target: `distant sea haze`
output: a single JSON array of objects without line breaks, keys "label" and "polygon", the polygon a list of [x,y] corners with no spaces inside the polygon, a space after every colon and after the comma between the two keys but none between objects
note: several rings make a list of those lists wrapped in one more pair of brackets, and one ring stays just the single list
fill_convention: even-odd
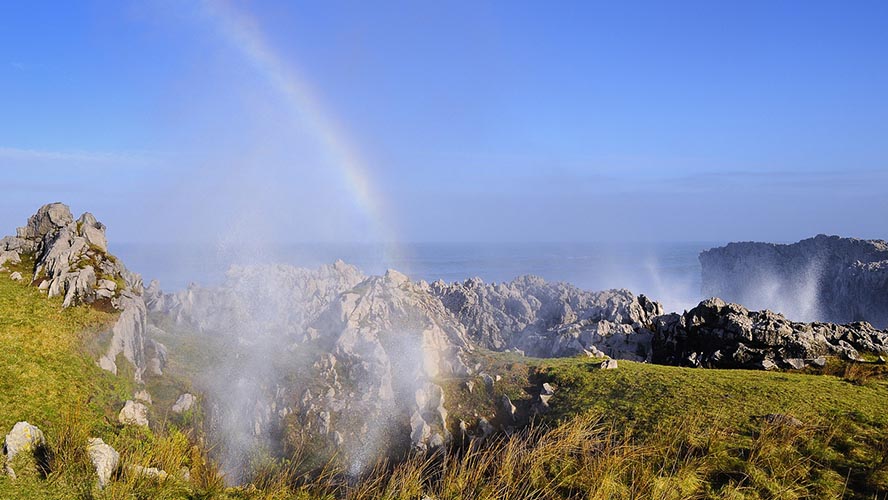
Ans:
[{"label": "distant sea haze", "polygon": [[488,282],[504,282],[526,274],[537,275],[551,281],[565,281],[587,290],[626,288],[637,294],[644,294],[661,302],[668,311],[680,311],[694,307],[701,299],[701,270],[698,256],[701,251],[723,244],[719,242],[679,242],[679,243],[428,243],[398,245],[397,252],[390,252],[384,245],[363,244],[300,244],[278,245],[258,252],[230,252],[212,245],[172,245],[127,243],[113,245],[111,249],[131,270],[141,274],[146,282],[157,278],[165,291],[176,291],[193,282],[205,285],[220,283],[230,264],[278,263],[304,267],[316,267],[340,259],[358,267],[367,274],[381,274],[390,268],[403,272],[415,280],[460,281],[477,276]]}]

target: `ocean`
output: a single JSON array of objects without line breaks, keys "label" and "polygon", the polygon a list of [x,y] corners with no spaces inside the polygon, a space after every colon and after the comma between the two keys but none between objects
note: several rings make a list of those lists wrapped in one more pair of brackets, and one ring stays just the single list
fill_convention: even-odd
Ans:
[{"label": "ocean", "polygon": [[129,269],[142,274],[146,283],[157,278],[165,291],[174,291],[193,283],[210,285],[220,282],[230,264],[249,264],[257,261],[282,263],[305,267],[315,267],[339,259],[355,265],[368,274],[381,274],[391,267],[417,280],[460,281],[477,276],[488,282],[504,282],[526,274],[537,275],[551,281],[565,281],[587,290],[626,288],[637,294],[644,294],[663,303],[667,311],[681,311],[694,306],[701,300],[701,272],[698,257],[700,251],[723,244],[719,242],[680,242],[671,243],[423,243],[398,245],[397,252],[388,252],[382,245],[362,244],[291,244],[263,248],[261,252],[230,252],[212,245],[116,244],[109,249],[124,261]]}]

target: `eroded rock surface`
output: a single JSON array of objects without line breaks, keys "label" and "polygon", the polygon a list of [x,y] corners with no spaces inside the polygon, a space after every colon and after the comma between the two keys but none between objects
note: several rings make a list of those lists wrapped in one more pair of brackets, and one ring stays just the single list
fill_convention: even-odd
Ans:
[{"label": "eroded rock surface", "polygon": [[852,360],[860,359],[860,351],[883,354],[888,353],[888,331],[881,331],[863,322],[842,325],[823,323],[807,323],[793,322],[771,311],[751,311],[740,305],[714,298],[702,302],[696,307],[681,315],[675,313],[658,317],[654,322],[653,359],[655,363],[719,368],[798,369],[810,364],[821,365],[823,356],[837,356]]},{"label": "eroded rock surface", "polygon": [[599,292],[589,292],[566,283],[551,283],[534,276],[522,276],[509,283],[487,284],[476,278],[460,283],[449,284],[439,281],[432,284],[431,290],[465,327],[471,338],[483,347],[495,350],[518,349],[530,356],[543,357],[571,356],[582,353],[596,354],[600,353],[624,359],[647,360],[650,355],[649,349],[651,334],[648,329],[654,317],[663,313],[662,305],[643,296],[635,296],[627,290],[611,290]]}]

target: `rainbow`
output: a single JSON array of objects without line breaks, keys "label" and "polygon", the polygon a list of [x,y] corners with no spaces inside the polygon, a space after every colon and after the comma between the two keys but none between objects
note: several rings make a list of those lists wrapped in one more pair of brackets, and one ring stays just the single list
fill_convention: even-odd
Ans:
[{"label": "rainbow", "polygon": [[353,197],[356,206],[372,224],[374,236],[385,245],[386,256],[388,260],[396,258],[398,253],[395,245],[397,238],[385,215],[383,199],[377,192],[370,178],[367,167],[356,150],[350,143],[346,134],[324,107],[300,72],[282,58],[267,41],[255,19],[231,6],[225,1],[206,0],[203,4],[204,10],[215,23],[219,33],[251,63],[255,68],[281,95],[283,99],[303,121],[322,147],[331,162],[339,171],[346,187]]}]

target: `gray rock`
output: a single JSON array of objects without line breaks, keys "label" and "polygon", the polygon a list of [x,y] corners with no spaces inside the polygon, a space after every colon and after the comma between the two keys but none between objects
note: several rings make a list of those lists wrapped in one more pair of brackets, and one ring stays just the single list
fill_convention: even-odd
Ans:
[{"label": "gray rock", "polygon": [[493,434],[495,430],[493,426],[486,418],[483,417],[479,419],[478,428],[480,432],[482,437],[486,438]]},{"label": "gray rock", "polygon": [[783,359],[783,363],[785,364],[787,368],[796,370],[800,370],[805,368],[806,364],[804,359],[798,358],[789,358],[787,359]]},{"label": "gray rock", "polygon": [[13,272],[12,274],[11,272],[10,278],[14,281],[22,281],[23,279],[22,275],[18,272]]},{"label": "gray rock", "polygon": [[337,448],[342,447],[344,443],[344,439],[341,433],[337,431],[334,431],[331,438],[332,442]]},{"label": "gray rock", "polygon": [[173,405],[171,409],[173,413],[179,414],[184,413],[190,410],[193,406],[196,400],[195,396],[189,393],[184,393],[179,396],[176,401]]},{"label": "gray rock", "polygon": [[546,382],[542,384],[541,390],[541,394],[549,396],[553,395],[555,392],[555,390],[553,386],[547,382]]},{"label": "gray rock", "polygon": [[515,422],[516,418],[516,412],[517,410],[515,406],[507,395],[503,395],[500,400],[500,404],[499,407],[505,420],[508,422]]},{"label": "gray rock", "polygon": [[789,321],[784,316],[768,311],[751,311],[740,305],[727,303],[714,297],[704,301],[683,315],[671,314],[657,317],[653,326],[654,336],[652,347],[653,361],[657,363],[722,368],[775,369],[781,364],[794,368],[800,366],[799,360],[812,360],[812,365],[825,364],[824,356],[829,355],[854,360],[861,358],[859,352],[888,353],[888,332],[877,330],[867,323],[852,323],[845,325],[825,323],[802,323]]},{"label": "gray rock", "polygon": [[104,489],[108,484],[112,475],[118,466],[120,457],[118,452],[109,445],[105,444],[103,440],[99,438],[90,438],[87,446],[87,450],[90,460],[96,471],[98,478],[98,485],[100,489]]},{"label": "gray rock", "polygon": [[819,235],[790,245],[765,243],[733,243],[701,253],[702,287],[705,296],[716,296],[756,309],[777,309],[795,320],[843,323],[864,320],[881,328],[888,328],[888,242],[881,240],[868,240]]},{"label": "gray rock", "polygon": [[618,369],[618,364],[617,360],[608,358],[603,361],[602,362],[599,366],[599,369],[606,370]]},{"label": "gray rock", "polygon": [[148,408],[142,403],[136,402],[129,399],[119,413],[118,419],[121,424],[127,425],[148,426]]},{"label": "gray rock", "polygon": [[495,381],[493,377],[486,373],[483,372],[479,375],[482,380],[482,381],[489,390],[493,389]]},{"label": "gray rock", "polygon": [[5,437],[3,448],[3,452],[6,457],[6,463],[5,470],[8,476],[14,479],[16,475],[15,471],[12,466],[13,459],[20,454],[26,453],[39,462],[41,459],[41,455],[45,454],[46,442],[45,436],[39,428],[24,421],[21,421],[16,423],[11,431]]},{"label": "gray rock", "polygon": [[812,359],[807,362],[811,365],[815,367],[822,368],[826,366],[827,362],[826,358],[822,356],[818,356],[818,357]]}]

